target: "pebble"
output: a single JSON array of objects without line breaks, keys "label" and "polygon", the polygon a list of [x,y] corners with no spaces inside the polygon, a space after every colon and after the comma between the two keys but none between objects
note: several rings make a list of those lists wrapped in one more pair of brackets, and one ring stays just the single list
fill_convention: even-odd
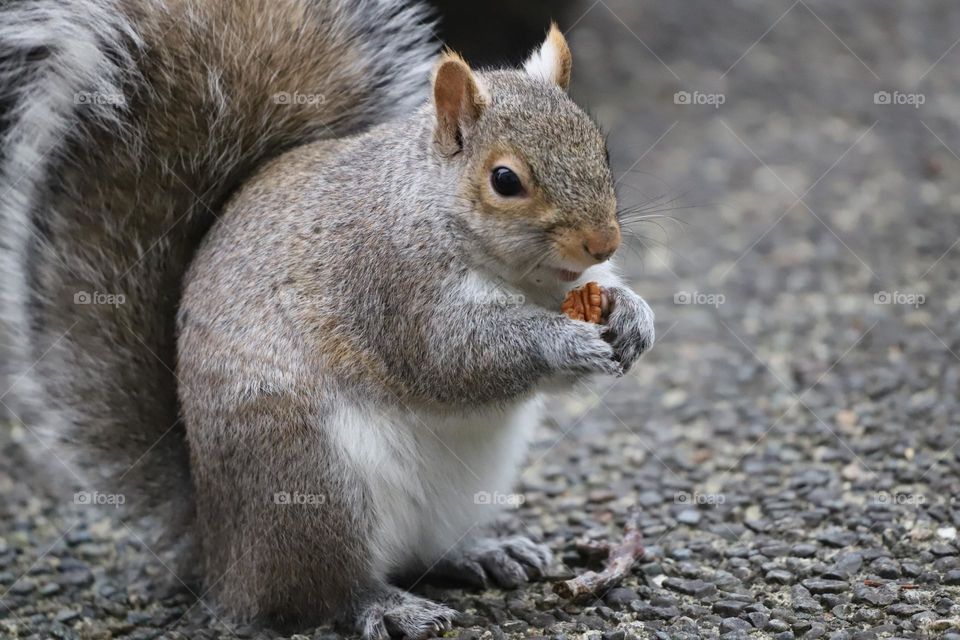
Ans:
[{"label": "pebble", "polygon": [[788,571],[780,569],[774,569],[766,573],[765,580],[768,582],[787,585],[793,583],[795,579],[794,575]]},{"label": "pebble", "polygon": [[611,605],[620,606],[628,605],[629,603],[640,599],[640,596],[632,589],[621,587],[610,590],[604,597],[604,600]]},{"label": "pebble", "polygon": [[855,611],[850,618],[854,623],[863,623],[873,625],[879,623],[886,618],[883,611],[877,609],[863,608]]},{"label": "pebble", "polygon": [[867,603],[876,606],[886,606],[891,604],[895,601],[896,597],[892,592],[886,589],[876,588],[861,585],[853,588],[853,602]]},{"label": "pebble", "polygon": [[770,619],[768,614],[760,612],[753,612],[746,614],[746,618],[756,629],[762,629],[766,627]]},{"label": "pebble", "polygon": [[907,617],[912,616],[920,612],[925,611],[924,607],[917,605],[905,603],[897,603],[887,607],[887,612],[900,617]]},{"label": "pebble", "polygon": [[785,632],[791,630],[791,626],[785,621],[778,619],[770,619],[766,625],[765,624],[764,630],[775,633]]},{"label": "pebble", "polygon": [[81,615],[77,612],[69,609],[60,609],[55,616],[56,621],[65,624],[69,624],[78,619]]},{"label": "pebble", "polygon": [[813,622],[808,630],[803,634],[802,638],[805,640],[811,640],[822,637],[826,635],[826,627],[823,623],[817,622]]},{"label": "pebble", "polygon": [[840,593],[848,590],[848,585],[845,581],[828,579],[807,579],[802,582],[802,585],[813,594],[834,593]]},{"label": "pebble", "polygon": [[857,573],[862,565],[862,555],[858,553],[848,553],[838,556],[833,565],[822,574],[824,578],[838,580],[848,580],[853,574]]},{"label": "pebble", "polygon": [[801,598],[794,601],[793,606],[795,610],[803,613],[814,614],[818,614],[822,612],[823,608],[817,601],[811,598]]},{"label": "pebble", "polygon": [[751,625],[748,621],[734,617],[728,617],[723,619],[720,626],[720,633],[741,632],[746,632],[751,629]]},{"label": "pebble", "polygon": [[888,579],[895,579],[900,577],[900,569],[898,565],[893,559],[882,557],[877,559],[870,564],[870,570],[881,578]]},{"label": "pebble", "polygon": [[823,532],[817,535],[817,540],[827,546],[839,548],[846,547],[853,544],[856,540],[856,535],[851,532],[833,529]]},{"label": "pebble", "polygon": [[630,609],[635,613],[638,619],[643,620],[663,619],[667,620],[675,618],[680,615],[680,610],[675,606],[657,606],[641,601],[634,601],[629,604]]},{"label": "pebble", "polygon": [[822,594],[818,597],[819,601],[823,607],[831,610],[845,603],[847,600],[845,595],[826,593],[827,594]]},{"label": "pebble", "polygon": [[712,607],[713,611],[720,615],[730,617],[739,616],[744,610],[747,607],[748,603],[735,600],[721,600],[714,603]]},{"label": "pebble", "polygon": [[28,579],[20,579],[11,586],[9,587],[8,592],[15,595],[26,595],[32,593],[36,588],[36,583]]},{"label": "pebble", "polygon": [[701,580],[690,580],[669,578],[664,581],[662,586],[674,591],[699,598],[703,598],[715,594],[717,590],[716,586]]}]

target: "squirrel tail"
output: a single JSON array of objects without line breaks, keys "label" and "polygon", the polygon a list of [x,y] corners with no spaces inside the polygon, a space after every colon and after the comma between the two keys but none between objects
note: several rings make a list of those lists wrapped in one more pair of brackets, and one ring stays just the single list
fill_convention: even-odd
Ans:
[{"label": "squirrel tail", "polygon": [[[193,510],[188,448],[177,408],[175,325],[182,278],[199,243],[242,180],[269,158],[306,141],[347,135],[405,112],[423,97],[434,51],[428,12],[403,0],[244,0],[7,0],[0,9],[0,284],[7,382],[0,391],[0,402],[24,430],[29,449],[100,503],[97,493],[118,496],[138,514],[155,513],[179,537]],[[78,500],[72,490],[63,500]]]}]

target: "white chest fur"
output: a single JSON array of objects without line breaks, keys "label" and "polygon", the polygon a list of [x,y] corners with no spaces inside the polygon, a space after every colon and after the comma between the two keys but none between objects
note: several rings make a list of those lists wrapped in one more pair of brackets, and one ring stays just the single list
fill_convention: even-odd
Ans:
[{"label": "white chest fur", "polygon": [[339,412],[330,426],[335,442],[367,482],[372,498],[377,523],[373,549],[378,568],[384,573],[409,567],[413,563],[429,566],[449,550],[479,533],[483,526],[510,498],[529,439],[540,418],[540,400],[531,399],[502,410],[491,410],[456,416],[415,414],[396,408],[348,407]]}]

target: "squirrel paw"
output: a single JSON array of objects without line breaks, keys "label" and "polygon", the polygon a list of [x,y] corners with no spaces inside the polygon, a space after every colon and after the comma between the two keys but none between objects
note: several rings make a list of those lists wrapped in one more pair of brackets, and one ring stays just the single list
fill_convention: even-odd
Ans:
[{"label": "squirrel paw", "polygon": [[544,575],[552,559],[552,553],[546,545],[536,543],[523,536],[510,536],[502,538],[484,538],[476,541],[457,553],[452,553],[438,564],[437,570],[444,575],[478,587],[485,587],[491,581],[498,586],[505,588],[515,588],[528,581]]},{"label": "squirrel paw", "polygon": [[640,356],[651,348],[655,339],[654,320],[654,313],[645,300],[627,288],[609,288],[608,292],[612,307],[603,337],[612,347],[616,359],[622,366],[624,372],[628,371]]},{"label": "squirrel paw", "polygon": [[618,376],[623,374],[623,367],[617,357],[613,346],[603,337],[607,328],[601,325],[572,320],[569,324],[569,329],[573,334],[572,339],[565,345],[558,364],[558,369],[580,375],[594,374],[598,373]]},{"label": "squirrel paw", "polygon": [[458,612],[445,606],[397,589],[390,591],[383,597],[365,608],[358,621],[364,640],[388,640],[392,638],[402,638],[406,640],[421,640],[438,636],[451,629]]}]

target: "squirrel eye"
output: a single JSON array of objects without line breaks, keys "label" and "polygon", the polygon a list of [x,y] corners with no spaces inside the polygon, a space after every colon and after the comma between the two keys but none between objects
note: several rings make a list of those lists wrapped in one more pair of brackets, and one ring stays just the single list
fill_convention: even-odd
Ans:
[{"label": "squirrel eye", "polygon": [[491,180],[493,188],[499,195],[507,197],[519,195],[523,193],[524,189],[520,179],[515,172],[506,167],[500,166],[492,169]]}]

